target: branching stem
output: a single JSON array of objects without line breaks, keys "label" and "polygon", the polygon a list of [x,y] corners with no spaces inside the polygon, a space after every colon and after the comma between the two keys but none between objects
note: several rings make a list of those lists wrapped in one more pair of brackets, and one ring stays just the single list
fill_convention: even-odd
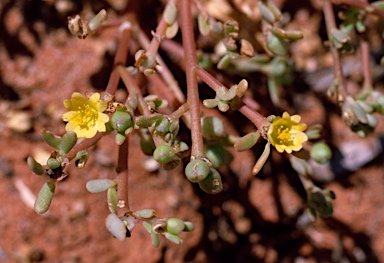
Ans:
[{"label": "branching stem", "polygon": [[191,11],[191,4],[190,0],[181,0],[179,11],[180,11],[181,23],[182,39],[185,56],[185,61],[187,84],[187,99],[190,111],[191,121],[192,126],[191,129],[192,144],[191,151],[191,156],[197,158],[205,157],[204,145],[203,144],[200,115],[200,104],[196,72],[195,72],[197,64],[196,47],[194,35]]},{"label": "branching stem", "polygon": [[345,98],[347,94],[346,87],[346,81],[342,69],[342,65],[340,56],[339,52],[333,43],[332,38],[333,40],[332,32],[335,28],[337,30],[333,7],[330,0],[323,0],[323,11],[325,19],[330,48],[333,59],[334,64],[334,74],[337,82],[336,85],[336,94],[338,102],[342,102]]}]

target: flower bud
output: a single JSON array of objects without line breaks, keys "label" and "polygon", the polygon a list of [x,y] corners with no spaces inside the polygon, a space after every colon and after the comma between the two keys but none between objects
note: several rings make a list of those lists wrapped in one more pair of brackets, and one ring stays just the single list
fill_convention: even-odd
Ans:
[{"label": "flower bud", "polygon": [[34,205],[34,209],[36,213],[41,214],[45,213],[48,210],[52,200],[55,189],[55,181],[47,181],[42,187],[38,195]]},{"label": "flower bud", "polygon": [[208,175],[210,171],[209,165],[204,161],[200,159],[195,159],[188,163],[188,164],[185,169],[185,173],[189,181],[193,182],[191,183],[196,183],[201,181],[205,179]]},{"label": "flower bud", "polygon": [[201,189],[205,192],[209,194],[216,194],[222,191],[223,187],[220,174],[219,173],[216,169],[212,168],[210,168],[210,172],[207,177],[203,180],[199,182],[199,185]]},{"label": "flower bud", "polygon": [[180,233],[184,230],[185,226],[184,221],[178,218],[171,218],[167,220],[166,230],[170,233],[176,235]]},{"label": "flower bud", "polygon": [[55,158],[49,158],[47,161],[47,166],[51,169],[53,170],[59,168],[61,165],[59,161]]},{"label": "flower bud", "polygon": [[173,160],[173,159],[175,155],[175,150],[170,146],[166,144],[164,144],[159,146],[155,149],[155,150],[153,154],[154,159],[161,164],[165,164]]},{"label": "flower bud", "polygon": [[315,161],[320,164],[324,164],[330,160],[332,156],[332,152],[330,148],[327,144],[320,142],[313,145],[310,151],[310,157]]},{"label": "flower bud", "polygon": [[29,156],[27,160],[28,165],[33,173],[34,173],[38,175],[43,175],[45,172],[45,170],[41,164],[36,161],[33,157]]}]

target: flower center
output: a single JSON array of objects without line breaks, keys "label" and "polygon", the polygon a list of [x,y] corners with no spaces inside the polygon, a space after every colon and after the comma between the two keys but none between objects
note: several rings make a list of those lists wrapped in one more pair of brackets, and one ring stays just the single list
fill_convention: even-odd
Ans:
[{"label": "flower center", "polygon": [[85,104],[80,107],[79,108],[79,126],[83,129],[87,129],[90,127],[91,127],[95,126],[97,119],[98,115],[98,111],[95,108],[88,104]]},{"label": "flower center", "polygon": [[294,143],[293,137],[291,133],[289,132],[290,130],[290,128],[285,125],[280,125],[278,126],[277,127],[277,134],[278,144],[281,145],[292,146]]}]

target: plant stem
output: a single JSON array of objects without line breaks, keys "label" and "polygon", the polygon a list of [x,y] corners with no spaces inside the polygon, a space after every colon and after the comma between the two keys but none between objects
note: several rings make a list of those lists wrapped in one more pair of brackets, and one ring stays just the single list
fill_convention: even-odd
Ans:
[{"label": "plant stem", "polygon": [[224,85],[218,80],[213,76],[205,70],[199,67],[197,69],[196,67],[196,72],[197,76],[201,79],[210,87],[216,92],[219,87],[224,87]]},{"label": "plant stem", "polygon": [[128,50],[129,43],[131,35],[131,25],[129,22],[125,22],[119,27],[120,33],[120,38],[117,51],[114,58],[114,68],[111,73],[105,92],[110,93],[108,94],[114,95],[117,89],[120,78],[120,74],[117,71],[116,67],[120,65],[125,66],[127,58]]},{"label": "plant stem", "polygon": [[176,110],[167,116],[169,117],[169,118],[173,120],[177,120],[183,116],[183,114],[184,114],[189,110],[189,106],[188,103],[185,103],[183,104]]},{"label": "plant stem", "polygon": [[128,178],[129,174],[128,169],[128,153],[129,145],[128,138],[127,136],[123,144],[119,146],[118,159],[118,163],[116,169],[117,173],[116,178],[118,185],[117,184],[118,190],[118,215],[123,215],[130,210],[129,208],[128,197],[129,199],[128,192]]},{"label": "plant stem", "polygon": [[325,18],[326,25],[329,42],[331,53],[333,58],[334,66],[334,74],[337,80],[336,91],[337,101],[342,102],[347,95],[346,86],[346,82],[343,74],[341,61],[339,52],[334,45],[332,39],[332,30],[337,29],[332,3],[328,0],[323,0],[323,11]]},{"label": "plant stem", "polygon": [[242,105],[238,110],[240,112],[252,122],[257,128],[260,131],[261,135],[265,136],[265,128],[268,123],[266,120],[266,118],[258,112],[252,109],[246,105]]},{"label": "plant stem", "polygon": [[370,62],[370,48],[369,43],[367,40],[365,33],[363,33],[360,37],[360,44],[361,60],[361,64],[364,78],[363,89],[363,93],[371,91],[373,87],[372,76],[372,72]]},{"label": "plant stem", "polygon": [[97,133],[93,138],[85,139],[82,141],[76,144],[67,155],[68,160],[71,161],[76,156],[77,152],[82,151],[80,150],[85,150],[95,145],[105,134],[103,133]]},{"label": "plant stem", "polygon": [[[117,69],[123,82],[125,85],[128,91],[130,96],[136,96],[136,97],[138,101],[138,108],[141,114],[147,117],[151,116],[151,112],[148,107],[147,103],[142,95],[141,91],[137,84],[135,80],[127,70],[122,66],[118,66]],[[147,128],[150,132],[157,147],[158,146],[166,143],[163,139],[155,134],[152,127]]]},{"label": "plant stem", "polygon": [[193,27],[191,11],[191,5],[190,0],[181,0],[179,11],[180,11],[181,23],[182,39],[185,56],[185,61],[187,85],[187,99],[189,106],[192,126],[191,129],[192,141],[191,154],[191,158],[200,158],[205,157],[204,145],[203,144],[200,115],[200,104],[196,74],[195,70],[197,65],[196,46],[193,31]]},{"label": "plant stem", "polygon": [[[253,123],[255,124],[255,125],[261,133],[262,134],[264,134],[264,128],[263,128],[267,123],[265,117],[255,110],[249,107],[248,105],[244,104],[238,110]],[[202,68],[198,67],[196,70],[196,74],[209,86],[214,90],[216,91],[218,87],[225,87],[223,84],[210,74]],[[247,104],[250,103],[248,98],[247,100]]]}]

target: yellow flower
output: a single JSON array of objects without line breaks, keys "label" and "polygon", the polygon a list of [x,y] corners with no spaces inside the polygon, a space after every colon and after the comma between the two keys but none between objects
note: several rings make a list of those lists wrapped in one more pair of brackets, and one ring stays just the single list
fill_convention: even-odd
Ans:
[{"label": "yellow flower", "polygon": [[276,117],[273,121],[268,130],[268,137],[270,142],[281,154],[284,150],[288,153],[292,153],[292,151],[297,151],[301,150],[303,143],[308,140],[307,135],[303,132],[306,128],[306,124],[299,124],[301,117],[297,115],[290,116],[287,112],[284,112],[282,117]]},{"label": "yellow flower", "polygon": [[96,135],[97,131],[102,132],[106,131],[105,123],[109,121],[108,115],[103,113],[107,107],[106,103],[100,101],[100,93],[95,93],[88,99],[83,95],[79,93],[75,92],[72,96],[70,100],[64,100],[64,106],[70,111],[63,114],[62,119],[68,122],[66,126],[66,131],[74,131],[78,137],[92,138]]}]

